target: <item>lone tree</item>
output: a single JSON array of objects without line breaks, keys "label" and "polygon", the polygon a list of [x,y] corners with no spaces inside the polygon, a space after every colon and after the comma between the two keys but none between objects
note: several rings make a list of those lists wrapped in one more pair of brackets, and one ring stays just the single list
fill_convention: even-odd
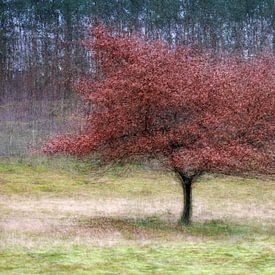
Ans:
[{"label": "lone tree", "polygon": [[199,54],[181,47],[174,48],[160,42],[148,42],[139,37],[111,32],[102,27],[93,30],[93,39],[84,44],[91,50],[95,66],[89,78],[79,80],[75,89],[91,107],[91,112],[86,118],[86,129],[79,134],[58,137],[48,142],[43,149],[46,154],[64,153],[80,156],[96,153],[105,161],[119,160],[130,161],[138,158],[151,157],[160,159],[178,174],[183,188],[184,198],[184,208],[181,219],[181,224],[190,224],[192,209],[191,197],[193,181],[204,172],[230,174],[251,173],[257,171],[263,173],[271,172],[272,158],[272,142],[274,114],[274,56],[266,56],[243,61],[233,58],[214,60],[204,54]]}]

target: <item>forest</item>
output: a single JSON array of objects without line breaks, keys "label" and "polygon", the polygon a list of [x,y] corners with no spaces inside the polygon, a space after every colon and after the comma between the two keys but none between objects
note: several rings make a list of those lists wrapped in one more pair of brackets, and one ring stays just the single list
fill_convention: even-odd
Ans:
[{"label": "forest", "polygon": [[[228,1],[216,0],[210,1],[190,0],[129,0],[111,1],[103,0],[95,1],[85,0],[75,1],[71,0],[55,1],[30,1],[0,0],[0,96],[1,132],[0,151],[2,155],[17,155],[26,153],[26,148],[42,142],[40,138],[47,134],[55,133],[57,129],[66,128],[64,118],[72,109],[72,103],[70,99],[74,96],[73,83],[81,76],[89,73],[93,65],[88,51],[81,45],[81,41],[89,38],[91,26],[102,22],[120,32],[141,32],[149,39],[162,39],[174,45],[182,45],[208,51],[215,55],[234,54],[247,58],[263,51],[271,52],[275,50],[274,25],[274,4],[272,0],[234,0]],[[24,121],[24,127],[18,123],[16,133],[4,121]],[[55,103],[61,101],[58,109]],[[17,136],[23,136],[20,142]],[[81,108],[77,106],[75,110]]]},{"label": "forest", "polygon": [[[149,39],[162,39],[174,45],[183,45],[201,50],[206,50],[215,55],[233,54],[248,57],[263,51],[274,51],[275,47],[274,28],[274,4],[272,0],[233,0],[229,1],[215,0],[211,1],[165,0],[153,0],[87,1],[83,0],[77,1],[70,0],[56,1],[22,1],[0,0],[0,94],[1,134],[0,150],[1,154],[10,155],[26,154],[26,148],[42,142],[40,136],[53,133],[66,127],[65,116],[73,109],[71,99],[74,95],[73,85],[76,79],[92,70],[93,65],[88,51],[81,45],[81,41],[89,38],[91,26],[102,22],[120,32],[141,32]],[[21,123],[17,125],[18,131],[14,132],[4,121],[24,121],[24,128]],[[58,109],[55,104],[59,100],[61,102]],[[26,137],[19,141],[18,136]],[[81,107],[77,106],[74,111]]]}]

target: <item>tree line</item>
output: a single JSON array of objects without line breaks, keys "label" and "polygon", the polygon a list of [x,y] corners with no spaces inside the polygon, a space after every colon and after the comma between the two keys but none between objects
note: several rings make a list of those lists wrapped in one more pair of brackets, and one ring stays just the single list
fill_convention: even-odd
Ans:
[{"label": "tree line", "polygon": [[274,4],[272,0],[211,0],[207,1],[199,0],[121,0],[117,1],[99,0],[81,0],[77,1],[69,0],[44,0],[36,1],[0,0],[0,103],[12,100],[19,100],[23,98],[42,99],[50,99],[67,98],[71,96],[72,84],[76,76],[89,72],[91,68],[90,54],[80,45],[79,41],[88,37],[89,33],[89,26],[98,22],[110,26],[120,32],[141,32],[149,39],[161,39],[176,45],[183,45],[201,50],[206,49],[215,54],[226,53],[239,55],[245,57],[254,55],[260,51],[274,51],[275,46],[273,9]]}]

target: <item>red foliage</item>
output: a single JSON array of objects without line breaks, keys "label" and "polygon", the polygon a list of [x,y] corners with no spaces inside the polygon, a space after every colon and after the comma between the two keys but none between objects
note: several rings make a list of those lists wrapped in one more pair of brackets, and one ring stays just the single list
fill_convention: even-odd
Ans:
[{"label": "red foliage", "polygon": [[159,42],[147,42],[135,36],[117,35],[98,26],[93,32],[93,40],[85,44],[91,50],[97,67],[92,78],[78,81],[77,91],[82,95],[83,99],[91,104],[92,111],[87,119],[86,131],[78,135],[59,137],[47,143],[43,149],[46,154],[65,153],[81,156],[96,152],[105,161],[131,159],[142,156],[149,156],[164,159],[167,164],[188,174],[207,172],[237,173],[247,171],[271,172],[272,159],[272,138],[274,131],[274,62],[274,56],[264,56],[243,61],[232,58],[214,61],[205,54],[195,54],[190,49],[179,48],[175,49]]}]

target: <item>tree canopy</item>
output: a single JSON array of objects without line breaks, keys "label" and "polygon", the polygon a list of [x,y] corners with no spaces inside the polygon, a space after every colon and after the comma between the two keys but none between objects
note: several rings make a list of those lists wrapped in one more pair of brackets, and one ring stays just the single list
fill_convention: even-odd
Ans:
[{"label": "tree canopy", "polygon": [[48,152],[66,152],[82,156],[97,150],[104,160],[127,159],[140,155],[168,156],[169,160],[183,170],[206,171],[242,170],[250,167],[254,170],[264,168],[264,157],[268,152],[273,133],[272,120],[274,112],[273,56],[264,56],[244,61],[233,58],[214,60],[206,54],[199,54],[187,48],[172,48],[161,42],[149,43],[136,36],[118,35],[109,32],[100,27],[94,30],[94,40],[85,44],[91,49],[97,64],[94,75],[80,80],[77,85],[77,90],[86,101],[90,102],[92,111],[87,119],[86,130],[77,137],[58,139],[57,143],[48,145]]}]

